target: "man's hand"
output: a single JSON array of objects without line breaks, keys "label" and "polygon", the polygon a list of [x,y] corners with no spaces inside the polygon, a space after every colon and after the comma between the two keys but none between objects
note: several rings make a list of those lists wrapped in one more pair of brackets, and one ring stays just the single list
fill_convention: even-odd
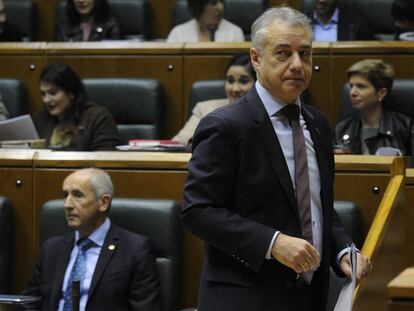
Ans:
[{"label": "man's hand", "polygon": [[272,256],[281,263],[293,269],[297,273],[316,270],[320,264],[320,256],[318,251],[308,242],[306,240],[290,236],[280,233],[277,237],[273,245],[272,250]]},{"label": "man's hand", "polygon": [[[371,269],[371,263],[368,257],[364,255],[363,255],[358,252],[357,255],[357,267],[356,276],[357,284],[363,279],[365,278]],[[352,274],[350,263],[350,258],[348,254],[345,254],[341,259],[340,265],[343,272],[347,277],[351,278]]]}]

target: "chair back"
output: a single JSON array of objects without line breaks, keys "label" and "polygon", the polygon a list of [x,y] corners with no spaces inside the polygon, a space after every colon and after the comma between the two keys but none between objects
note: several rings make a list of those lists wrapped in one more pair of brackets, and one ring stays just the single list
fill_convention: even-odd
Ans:
[{"label": "chair back", "polygon": [[150,5],[148,0],[109,0],[108,2],[110,6],[111,12],[113,16],[119,24],[121,29],[122,34],[125,39],[140,40],[149,40],[151,35],[151,16]]},{"label": "chair back", "polygon": [[375,40],[394,40],[396,31],[391,11],[391,6],[393,1],[387,0],[369,0],[357,1],[353,0],[355,1],[355,9],[360,12],[360,15],[367,19],[367,21],[371,28],[374,33]]},{"label": "chair back", "polygon": [[268,4],[268,0],[226,0],[225,4],[226,6],[224,13],[224,17],[231,22],[239,26],[243,31],[245,38],[248,42],[251,38],[251,26],[256,19],[263,13]]},{"label": "chair back", "polygon": [[13,238],[13,210],[11,202],[6,198],[0,195],[0,293],[8,293],[9,289],[11,273],[11,266]]},{"label": "chair back", "polygon": [[101,105],[105,106],[111,113],[118,126],[119,131],[122,144],[128,144],[128,140],[133,139],[158,139],[162,138],[164,126],[164,112],[165,108],[164,95],[164,90],[163,86],[159,80],[151,79],[100,78],[94,79],[83,79],[84,85],[89,99],[96,102]]},{"label": "chair back", "polygon": [[24,36],[24,41],[36,41],[37,35],[37,22],[38,16],[37,7],[35,1],[31,0],[4,0],[4,4],[7,10],[7,16],[8,20],[22,32]]},{"label": "chair back", "polygon": [[176,0],[172,11],[171,22],[171,29],[176,26],[185,22],[191,19],[192,17],[187,7],[187,0]]},{"label": "chair back", "polygon": [[[390,110],[398,112],[408,116],[414,120],[414,79],[395,79],[393,85],[392,90],[384,102],[384,108]],[[356,113],[356,110],[352,107],[349,95],[350,88],[348,83],[344,83],[341,95],[340,116],[340,121]]]},{"label": "chair back", "polygon": [[0,79],[0,91],[2,99],[9,113],[11,118],[26,114],[28,113],[28,92],[24,82],[20,80],[14,79]]},{"label": "chair back", "polygon": [[[109,215],[112,222],[121,227],[132,232],[148,237],[151,242],[156,258],[157,266],[160,278],[161,287],[162,311],[179,310],[179,304],[181,283],[182,229],[179,217],[180,207],[178,203],[172,200],[150,199],[114,198],[112,203]],[[40,234],[42,242],[48,238],[68,233],[70,230],[65,221],[63,205],[63,200],[53,200],[45,203],[41,209],[40,220]]]},{"label": "chair back", "polygon": [[190,91],[189,100],[188,115],[191,117],[192,111],[197,103],[203,101],[215,99],[222,99],[227,97],[225,90],[225,80],[202,80],[200,81],[196,81],[192,86]]}]

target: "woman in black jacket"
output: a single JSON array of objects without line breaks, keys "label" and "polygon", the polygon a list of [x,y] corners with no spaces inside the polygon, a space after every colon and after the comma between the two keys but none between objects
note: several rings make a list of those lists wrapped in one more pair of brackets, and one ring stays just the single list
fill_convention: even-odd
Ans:
[{"label": "woman in black jacket", "polygon": [[[352,106],[356,109],[357,114],[340,121],[335,128],[335,153],[369,154],[410,155],[412,147],[412,134],[414,130],[413,120],[407,116],[397,112],[385,109],[383,104],[391,90],[394,78],[394,71],[390,64],[386,63],[379,59],[366,59],[352,65],[347,71],[350,88],[349,94]],[[390,103],[391,106],[397,103]]]},{"label": "woman in black jacket", "polygon": [[66,0],[65,13],[57,22],[56,39],[58,41],[91,41],[114,40],[121,39],[121,33],[119,25],[111,15],[107,0]]}]

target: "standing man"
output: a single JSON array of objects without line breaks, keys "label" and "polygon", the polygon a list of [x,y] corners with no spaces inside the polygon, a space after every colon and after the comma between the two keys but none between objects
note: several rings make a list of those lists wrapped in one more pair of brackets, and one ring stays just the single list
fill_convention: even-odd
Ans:
[{"label": "standing man", "polygon": [[[252,63],[257,73],[258,80],[249,93],[234,104],[216,110],[202,119],[196,131],[193,142],[193,155],[189,165],[189,173],[184,192],[185,208],[182,213],[183,222],[188,229],[205,241],[205,251],[198,306],[199,311],[219,310],[268,311],[318,311],[325,310],[329,284],[329,266],[333,267],[337,273],[350,276],[349,258],[346,251],[351,242],[333,209],[333,188],[334,166],[331,131],[327,121],[320,112],[300,102],[299,96],[305,89],[310,81],[312,70],[312,32],[310,22],[306,16],[288,7],[271,8],[263,14],[252,25],[252,47],[250,51]],[[358,254],[358,279],[363,278],[369,269],[369,261],[365,256]]]},{"label": "standing man", "polygon": [[72,281],[80,280],[80,310],[118,310],[156,311],[160,309],[160,288],[154,255],[153,255],[147,238],[122,229],[111,223],[107,216],[113,195],[113,188],[111,180],[107,173],[99,169],[89,168],[78,170],[71,174],[64,180],[63,187],[65,215],[68,225],[76,231],[65,236],[56,237],[49,239],[43,244],[40,257],[24,294],[42,297],[38,305],[31,305],[24,309],[49,311],[53,310],[68,311],[72,310]]}]

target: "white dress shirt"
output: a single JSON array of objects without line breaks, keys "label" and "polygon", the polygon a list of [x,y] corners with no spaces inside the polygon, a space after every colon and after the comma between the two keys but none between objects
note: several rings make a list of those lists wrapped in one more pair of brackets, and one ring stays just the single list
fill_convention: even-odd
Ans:
[{"label": "white dress shirt", "polygon": [[[312,217],[312,224],[313,244],[322,257],[322,245],[323,225],[322,206],[320,194],[321,189],[319,168],[316,159],[315,151],[311,137],[302,114],[300,116],[300,124],[303,130],[306,147],[309,175],[311,211]],[[279,100],[275,98],[256,80],[256,90],[269,116],[280,144],[288,167],[292,182],[293,187],[295,188],[295,170],[293,144],[293,134],[292,129],[287,119],[280,111],[286,104],[282,104]],[[276,231],[266,255],[268,259],[271,257],[271,249],[279,231]],[[298,98],[294,104],[301,106]]]},{"label": "white dress shirt", "polygon": [[[104,243],[105,238],[110,227],[110,221],[108,217],[103,224],[96,230],[88,236],[88,239],[94,242],[96,244],[94,246],[89,248],[86,252],[86,260],[87,264],[85,277],[83,281],[80,285],[81,286],[80,291],[81,296],[80,301],[79,310],[84,311],[85,309],[88,297],[88,293],[91,283],[92,279],[99,256]],[[73,249],[71,253],[70,258],[68,265],[66,269],[64,280],[62,286],[62,292],[61,297],[59,301],[58,311],[62,311],[64,304],[64,293],[67,287],[67,283],[73,266],[77,256],[79,249],[76,243],[79,239],[79,233],[77,230],[75,233],[75,241]]]}]

